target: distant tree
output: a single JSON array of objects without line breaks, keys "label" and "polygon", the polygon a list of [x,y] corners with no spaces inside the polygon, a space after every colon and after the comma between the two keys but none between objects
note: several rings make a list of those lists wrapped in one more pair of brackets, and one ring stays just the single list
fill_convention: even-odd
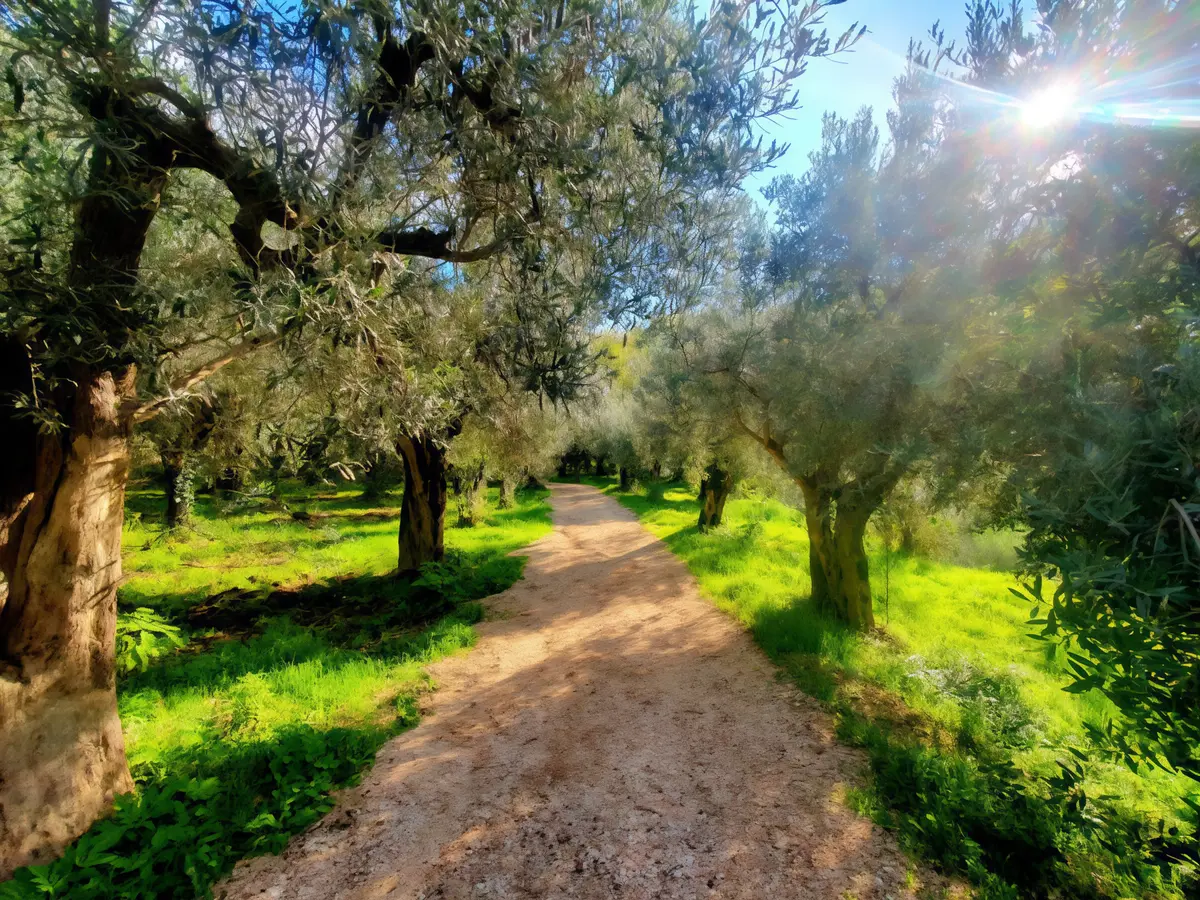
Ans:
[{"label": "distant tree", "polygon": [[678,472],[689,474],[699,485],[700,510],[697,525],[702,532],[721,525],[725,505],[738,480],[748,469],[748,440],[731,417],[726,402],[713,392],[709,373],[695,370],[687,350],[696,337],[688,332],[698,321],[682,319],[655,330],[647,348],[635,392],[641,425],[641,441],[645,446],[644,454]]},{"label": "distant tree", "polygon": [[147,429],[147,435],[157,448],[163,472],[165,501],[164,524],[170,529],[186,524],[190,517],[195,488],[195,464],[197,455],[203,450],[214,430],[219,412],[212,397],[198,392],[183,403],[174,404],[163,414],[155,418]]},{"label": "distant tree", "polygon": [[848,120],[826,115],[822,143],[804,177],[776,179],[767,193],[777,209],[777,226],[771,234],[749,225],[743,240],[739,275],[722,302],[710,302],[683,319],[675,334],[695,376],[706,378],[709,394],[724,401],[729,422],[761,447],[804,493],[814,599],[821,608],[859,629],[874,627],[872,599],[864,541],[869,521],[904,475],[936,457],[944,477],[961,477],[980,451],[977,431],[963,415],[958,382],[972,363],[972,331],[989,326],[972,298],[981,237],[976,219],[980,196],[971,159],[942,141],[954,112],[936,102],[915,62],[896,85],[897,108],[889,116],[891,140],[883,153],[868,109]]}]

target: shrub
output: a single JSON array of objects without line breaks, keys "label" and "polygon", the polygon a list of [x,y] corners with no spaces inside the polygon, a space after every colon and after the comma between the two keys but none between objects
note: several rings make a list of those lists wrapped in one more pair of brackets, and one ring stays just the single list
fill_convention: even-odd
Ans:
[{"label": "shrub", "polygon": [[1041,732],[1041,720],[1022,698],[1017,680],[1011,673],[988,671],[962,656],[955,656],[939,666],[933,666],[916,654],[906,660],[911,669],[909,677],[919,682],[927,689],[953,700],[962,712],[960,739],[970,747],[994,741],[1010,747],[1028,748],[1034,744]]},{"label": "shrub", "polygon": [[116,664],[119,672],[145,671],[153,661],[186,644],[178,627],[172,625],[154,610],[144,607],[139,607],[130,612],[123,612],[118,617],[116,633]]}]

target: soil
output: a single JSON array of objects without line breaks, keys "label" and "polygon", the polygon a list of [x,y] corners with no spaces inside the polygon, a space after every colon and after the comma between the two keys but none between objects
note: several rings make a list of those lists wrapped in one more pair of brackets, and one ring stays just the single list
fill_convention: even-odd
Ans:
[{"label": "soil", "polygon": [[428,695],[423,724],[388,743],[360,786],[342,793],[334,811],[280,855],[243,862],[216,893],[219,898],[306,898],[582,898],[746,898],[900,898],[914,895],[904,884],[910,865],[889,834],[847,808],[842,798],[864,768],[861,756],[835,742],[829,718],[815,702],[784,683],[744,630],[702,598],[686,567],[619,505],[589,486],[553,485],[554,532],[529,547],[525,579],[491,601],[474,651],[442,661],[430,669],[439,689]]}]

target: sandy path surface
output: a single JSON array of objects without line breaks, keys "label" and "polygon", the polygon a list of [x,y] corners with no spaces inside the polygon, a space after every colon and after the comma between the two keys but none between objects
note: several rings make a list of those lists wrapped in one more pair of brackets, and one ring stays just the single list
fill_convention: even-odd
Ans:
[{"label": "sandy path surface", "polygon": [[828,718],[809,698],[777,682],[772,667],[743,631],[704,600],[683,564],[616,502],[585,486],[553,486],[554,532],[531,546],[524,580],[493,600],[476,649],[432,667],[437,684],[421,725],[387,744],[361,786],[343,793],[334,812],[278,856],[243,862],[216,895],[232,898],[638,898],[861,898],[904,897],[905,860],[888,834],[847,809],[837,799],[862,762],[834,740]]}]

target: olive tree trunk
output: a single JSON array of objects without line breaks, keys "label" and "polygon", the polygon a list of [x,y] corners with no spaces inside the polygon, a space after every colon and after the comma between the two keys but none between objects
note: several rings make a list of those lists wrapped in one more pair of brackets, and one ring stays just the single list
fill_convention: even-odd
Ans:
[{"label": "olive tree trunk", "polygon": [[805,497],[805,512],[810,544],[810,572],[812,583],[812,599],[820,609],[859,630],[870,630],[875,626],[865,541],[866,526],[874,509],[868,504],[836,503],[829,490],[802,484]]},{"label": "olive tree trunk", "polygon": [[632,487],[632,474],[629,468],[623,464],[619,468],[619,491],[629,491]]},{"label": "olive tree trunk", "polygon": [[472,527],[477,524],[486,507],[486,464],[482,461],[473,472],[467,473],[467,477],[460,481],[458,491],[459,525],[465,527]]},{"label": "olive tree trunk", "polygon": [[401,435],[396,441],[397,450],[403,462],[405,481],[399,530],[398,573],[403,576],[414,576],[424,564],[441,560],[444,556],[444,528],[447,503],[446,450],[430,434],[416,436]]},{"label": "olive tree trunk", "polygon": [[506,475],[501,479],[500,493],[498,503],[498,507],[502,509],[509,509],[515,507],[516,497],[516,482],[514,478]]},{"label": "olive tree trunk", "polygon": [[733,477],[714,463],[707,468],[700,486],[700,500],[701,506],[698,524],[699,529],[704,532],[719,526],[722,520],[725,504],[733,486]]},{"label": "olive tree trunk", "polygon": [[[101,310],[115,343],[104,348],[105,364],[63,363],[61,386],[46,399],[62,419],[55,434],[41,435],[3,403],[0,423],[9,460],[0,469],[0,562],[7,588],[0,611],[0,880],[20,865],[46,862],[109,810],[115,794],[132,790],[116,702],[115,679],[116,590],[121,576],[121,535],[130,459],[130,433],[136,412],[134,367],[117,361],[128,356],[121,345],[122,328],[137,326],[131,298],[146,237],[164,189],[173,154],[164,142],[131,138],[120,125],[126,101],[111,96],[95,106],[101,128],[110,135],[91,150],[87,193],[77,209],[67,284],[88,310]],[[33,367],[21,339],[0,340],[0,388],[31,391]],[[105,144],[121,145],[125,151],[111,151]]]},{"label": "olive tree trunk", "polygon": [[120,374],[88,373],[78,379],[70,419],[59,436],[34,438],[32,482],[23,496],[8,482],[0,515],[0,542],[8,591],[0,612],[0,846],[0,879],[19,866],[47,861],[110,809],[114,795],[132,789],[116,702],[114,657],[117,587],[121,577],[121,534],[130,456],[130,421],[121,408],[133,390],[133,370]]},{"label": "olive tree trunk", "polygon": [[164,474],[166,500],[165,523],[167,528],[172,529],[184,524],[190,519],[193,496],[192,487],[188,482],[191,477],[187,467],[187,455],[182,451],[175,450],[163,452],[161,458]]}]

